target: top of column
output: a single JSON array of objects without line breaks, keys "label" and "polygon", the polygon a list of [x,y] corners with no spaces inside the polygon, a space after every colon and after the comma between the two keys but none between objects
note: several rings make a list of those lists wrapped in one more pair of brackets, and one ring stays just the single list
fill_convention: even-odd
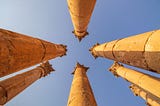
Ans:
[{"label": "top of column", "polygon": [[79,31],[74,31],[76,30],[72,31],[72,32],[75,36],[76,37],[78,38],[79,42],[86,36],[90,34],[86,31],[81,32]]},{"label": "top of column", "polygon": [[98,56],[98,57],[102,57],[120,62],[124,63],[125,64],[133,66],[144,69],[150,71],[158,73],[160,73],[160,67],[159,63],[160,57],[160,39],[159,34],[160,36],[160,30],[154,30],[152,31],[151,31],[124,38],[119,39],[104,43],[99,45],[100,46],[94,45],[90,50],[90,51],[95,58]]},{"label": "top of column", "polygon": [[53,71],[55,71],[52,67],[52,65],[48,62],[50,61],[46,61],[46,62],[40,64],[40,66],[37,66],[43,69],[42,76],[43,77],[47,76],[49,74]]},{"label": "top of column", "polygon": [[57,57],[61,57],[65,55],[66,55],[67,50],[65,45],[52,43],[41,39],[36,38],[26,35],[11,31],[3,29],[0,29],[0,60],[3,60],[1,61],[0,62],[0,69],[1,69],[0,73],[0,77],[2,77],[13,73],[21,70],[32,66],[48,60],[53,59]]},{"label": "top of column", "polygon": [[92,46],[89,50],[92,55],[95,59],[98,57],[95,52],[94,49],[101,44],[97,43],[96,44]]},{"label": "top of column", "polygon": [[123,67],[123,65],[118,63],[119,62],[114,61],[113,65],[109,68],[109,72],[110,71],[117,77],[119,77],[119,75],[118,75],[116,70],[120,67]]},{"label": "top of column", "polygon": [[80,64],[80,63],[77,62],[76,66],[73,72],[72,73],[73,75],[78,68],[79,68],[85,71],[86,73],[87,71],[89,68],[90,67],[85,67],[85,66]]},{"label": "top of column", "polygon": [[96,2],[96,0],[67,0],[68,6],[68,7],[70,14],[74,29],[75,30],[71,32],[78,38],[79,42],[80,41],[87,35],[88,35],[87,28],[88,30],[88,25],[90,21],[91,16]]}]

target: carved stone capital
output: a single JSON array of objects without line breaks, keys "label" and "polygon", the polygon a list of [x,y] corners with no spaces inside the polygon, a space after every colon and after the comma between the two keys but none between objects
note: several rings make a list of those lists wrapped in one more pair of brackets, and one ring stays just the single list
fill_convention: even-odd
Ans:
[{"label": "carved stone capital", "polygon": [[110,66],[109,71],[113,73],[115,75],[113,76],[119,77],[118,73],[117,75],[117,70],[119,67],[123,67],[123,65],[118,63],[118,62],[115,61],[111,67]]},{"label": "carved stone capital", "polygon": [[59,45],[62,46],[64,49],[65,51],[66,52],[59,57],[66,56],[67,50],[67,46],[62,44]]},{"label": "carved stone capital", "polygon": [[139,96],[138,89],[136,85],[133,84],[129,86],[129,87],[135,96]]},{"label": "carved stone capital", "polygon": [[97,43],[96,44],[92,46],[89,50],[92,55],[95,59],[98,57],[94,52],[94,48],[98,46],[99,45],[101,44]]},{"label": "carved stone capital", "polygon": [[81,68],[87,72],[87,71],[89,68],[90,67],[85,67],[85,66],[80,64],[80,63],[77,62],[76,66],[73,72],[71,73],[74,74],[77,68]]},{"label": "carved stone capital", "polygon": [[81,32],[79,31],[74,31],[76,30],[72,31],[72,33],[76,36],[74,37],[78,38],[79,42],[86,36],[90,34],[86,31]]},{"label": "carved stone capital", "polygon": [[51,73],[52,71],[56,71],[52,68],[52,65],[48,62],[50,61],[46,61],[46,62],[40,64],[40,66],[37,66],[43,69],[43,72],[42,77],[44,77]]}]

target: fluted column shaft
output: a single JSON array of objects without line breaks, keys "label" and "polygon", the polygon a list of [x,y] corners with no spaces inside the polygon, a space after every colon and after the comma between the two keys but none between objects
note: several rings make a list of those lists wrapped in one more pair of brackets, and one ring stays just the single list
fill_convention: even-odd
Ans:
[{"label": "fluted column shaft", "polygon": [[51,66],[48,62],[41,64],[41,66],[39,66],[31,70],[18,75],[12,77],[2,81],[0,81],[0,105],[2,105],[6,103],[20,93],[30,85],[34,82],[42,77],[46,76],[48,74],[52,71],[53,71],[52,67]]},{"label": "fluted column shaft", "polygon": [[160,30],[154,30],[156,31],[152,31],[129,37],[121,39],[116,40],[102,44],[98,44],[92,47],[90,50],[94,57],[102,57],[110,59],[127,64],[133,66],[135,66],[141,68],[158,73],[160,73],[160,64],[159,66],[160,60]]},{"label": "fluted column shaft", "polygon": [[146,91],[138,86],[134,84],[133,83],[130,87],[131,91],[135,94],[133,95],[139,96],[145,100],[148,105],[149,106],[160,106],[160,98],[157,97],[151,94],[150,92]]},{"label": "fluted column shaft", "polygon": [[119,76],[136,85],[156,96],[159,98],[160,98],[160,80],[159,80],[155,77],[145,74],[141,72],[136,71],[128,68],[126,68],[122,65],[121,65],[116,62],[117,63],[115,63],[111,66],[110,70],[115,76]]},{"label": "fluted column shaft", "polygon": [[77,38],[81,41],[81,39],[87,35],[88,34],[87,29],[92,13],[96,2],[96,0],[75,0],[77,1],[73,0],[67,0],[68,6],[72,21],[74,27],[74,31],[73,32]]},{"label": "fluted column shaft", "polygon": [[94,96],[94,95],[91,88],[89,81],[87,77],[86,72],[88,68],[83,66],[84,65],[77,64],[77,65],[74,72],[73,71],[74,77],[72,83],[71,89],[70,91],[70,95],[68,101],[68,105],[66,106],[97,106]]},{"label": "fluted column shaft", "polygon": [[31,37],[21,34],[6,30],[2,29],[0,29],[0,77],[2,77],[13,73],[23,69],[34,65],[57,57],[62,56],[66,54],[66,46],[52,43],[46,41]]}]

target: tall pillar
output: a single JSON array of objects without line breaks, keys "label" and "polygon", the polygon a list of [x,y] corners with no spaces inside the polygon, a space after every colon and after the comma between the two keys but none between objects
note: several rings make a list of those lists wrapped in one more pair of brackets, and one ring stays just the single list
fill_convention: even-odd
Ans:
[{"label": "tall pillar", "polygon": [[131,91],[135,94],[133,95],[139,96],[145,100],[147,105],[150,106],[160,106],[160,98],[157,97],[151,94],[150,92],[146,91],[138,86],[134,84],[133,83],[130,87]]},{"label": "tall pillar", "polygon": [[31,37],[21,34],[6,30],[2,29],[0,29],[0,77],[2,77],[18,71],[29,67],[42,62],[45,61],[55,58],[60,56],[60,57],[66,54],[66,46],[58,44],[51,43],[40,39]]},{"label": "tall pillar", "polygon": [[96,1],[97,0],[67,0],[68,4],[68,6],[71,17],[74,28],[74,31],[73,32],[75,35],[79,40],[79,41],[87,35],[88,35],[87,28],[92,14]]},{"label": "tall pillar", "polygon": [[43,63],[39,66],[34,69],[31,70],[15,76],[5,80],[1,81],[0,82],[0,105],[2,105],[6,103],[20,93],[30,85],[34,82],[42,77],[46,76],[48,74],[52,71],[54,71],[50,64],[48,63],[50,62],[45,62],[47,63]]},{"label": "tall pillar", "polygon": [[134,66],[148,70],[158,73],[160,73],[160,64],[159,66],[160,60],[160,30],[154,30],[156,31],[152,31],[137,35],[126,38],[120,39],[105,43],[100,45],[98,44],[92,47],[90,50],[94,57],[104,57],[110,59],[127,64],[133,66]]},{"label": "tall pillar", "polygon": [[136,85],[147,91],[156,96],[159,98],[160,98],[160,80],[159,80],[155,77],[145,74],[141,72],[136,71],[128,68],[126,68],[122,65],[116,62],[110,67],[112,68],[108,69],[116,76],[119,76]]},{"label": "tall pillar", "polygon": [[70,93],[70,94],[68,101],[68,105],[66,106],[97,106],[94,96],[94,94],[93,93],[88,79],[86,73],[88,69],[88,67],[86,67],[77,63],[77,64],[73,73],[71,74],[74,74],[74,78],[73,79],[71,88]]}]

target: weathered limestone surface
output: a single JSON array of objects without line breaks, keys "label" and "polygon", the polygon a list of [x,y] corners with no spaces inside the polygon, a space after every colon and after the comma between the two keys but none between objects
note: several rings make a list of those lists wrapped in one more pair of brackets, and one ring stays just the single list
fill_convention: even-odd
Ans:
[{"label": "weathered limestone surface", "polygon": [[134,95],[142,97],[146,102],[147,105],[150,106],[160,106],[160,98],[157,97],[151,94],[150,92],[146,91],[138,86],[134,84],[133,83],[130,87],[131,91],[135,94]]},{"label": "weathered limestone surface", "polygon": [[83,67],[85,66],[78,64],[80,63],[77,63],[76,67],[73,73],[74,74],[74,78],[73,79],[71,88],[70,93],[70,95],[68,101],[68,105],[66,106],[97,106],[94,96],[94,95],[91,88],[89,81],[87,77],[86,72],[88,68],[89,67]]},{"label": "weathered limestone surface", "polygon": [[45,61],[55,58],[59,56],[62,56],[66,54],[66,46],[52,43],[46,41],[31,37],[21,34],[6,30],[2,29],[0,29],[0,77],[2,77],[18,71],[29,67],[42,62]]},{"label": "weathered limestone surface", "polygon": [[126,38],[116,40],[102,44],[101,45],[97,44],[90,49],[90,50],[94,57],[104,57],[110,59],[127,64],[133,66],[134,66],[148,70],[158,73],[160,73],[160,34],[160,30],[154,30],[156,31],[152,31],[137,35]]},{"label": "weathered limestone surface", "polygon": [[34,69],[31,70],[15,76],[5,80],[1,81],[0,82],[0,105],[2,105],[6,103],[17,95],[30,85],[34,82],[42,77],[46,76],[48,74],[52,71],[54,71],[50,64],[48,63],[50,62],[46,62],[44,63],[43,63],[39,66]]},{"label": "weathered limestone surface", "polygon": [[157,78],[150,75],[145,74],[141,72],[136,71],[128,68],[126,68],[122,65],[117,63],[116,61],[111,67],[109,70],[114,74],[114,75],[119,77],[119,76],[136,85],[149,92],[155,96],[158,96],[156,97],[160,98],[160,80]]},{"label": "weathered limestone surface", "polygon": [[68,4],[68,6],[71,17],[74,28],[74,31],[73,32],[75,35],[79,40],[79,41],[88,34],[87,29],[92,13],[96,2],[96,0],[67,0]]}]

